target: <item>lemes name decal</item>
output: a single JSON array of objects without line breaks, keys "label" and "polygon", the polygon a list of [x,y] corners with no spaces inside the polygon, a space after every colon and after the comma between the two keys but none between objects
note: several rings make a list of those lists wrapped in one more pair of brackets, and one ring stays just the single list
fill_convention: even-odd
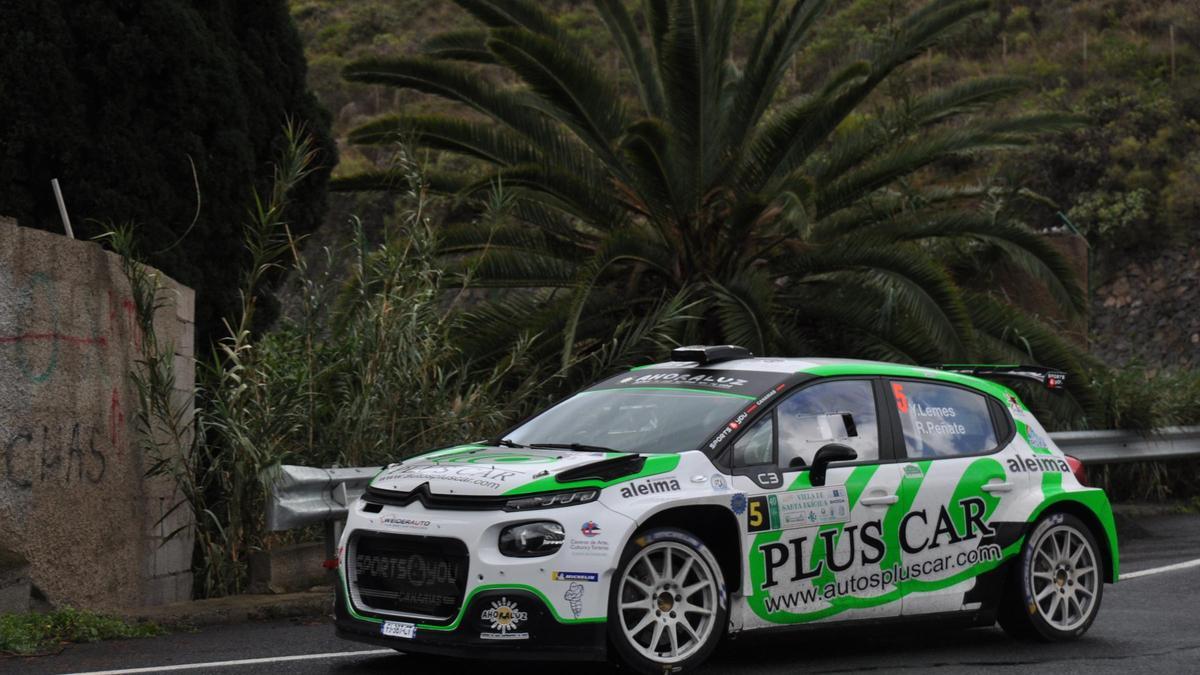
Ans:
[{"label": "lemes name decal", "polygon": [[[758,546],[764,568],[764,576],[758,590],[765,591],[780,585],[818,579],[827,571],[836,573],[880,563],[888,554],[888,541],[883,535],[882,520],[873,520],[860,525],[846,525],[841,532],[829,528],[812,537],[808,534],[795,536],[785,541],[763,543]],[[875,589],[881,589],[903,581],[941,574],[952,569],[998,560],[1003,556],[999,545],[989,544],[974,549],[926,558],[918,562],[893,564],[890,568],[856,574],[827,583],[764,599],[766,612],[773,613]],[[906,514],[900,521],[897,542],[903,553],[915,556],[948,545],[989,536],[995,533],[985,522],[986,504],[978,496],[959,500],[957,506],[963,519],[963,530],[957,529],[948,508],[943,505],[933,517],[924,509]],[[823,545],[824,557],[810,563],[812,550],[818,539]],[[837,544],[846,540],[845,552],[839,555]]]}]

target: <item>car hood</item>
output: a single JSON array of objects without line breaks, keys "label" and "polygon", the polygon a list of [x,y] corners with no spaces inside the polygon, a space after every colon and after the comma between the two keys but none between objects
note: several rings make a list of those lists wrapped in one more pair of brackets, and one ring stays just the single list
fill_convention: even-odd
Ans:
[{"label": "car hood", "polygon": [[568,484],[556,484],[555,477],[565,471],[633,455],[622,453],[495,447],[483,445],[468,445],[433,452],[387,466],[371,482],[371,488],[392,491],[409,492],[427,483],[430,493],[469,496],[495,496],[512,493],[518,494],[539,491],[531,488],[544,484],[547,490],[568,488]]}]

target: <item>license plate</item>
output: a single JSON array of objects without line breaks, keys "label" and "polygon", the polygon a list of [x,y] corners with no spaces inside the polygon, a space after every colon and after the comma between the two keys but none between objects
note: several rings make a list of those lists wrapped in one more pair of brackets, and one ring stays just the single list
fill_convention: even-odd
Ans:
[{"label": "license plate", "polygon": [[386,621],[382,624],[381,631],[384,636],[409,639],[415,639],[416,625],[412,623]]}]

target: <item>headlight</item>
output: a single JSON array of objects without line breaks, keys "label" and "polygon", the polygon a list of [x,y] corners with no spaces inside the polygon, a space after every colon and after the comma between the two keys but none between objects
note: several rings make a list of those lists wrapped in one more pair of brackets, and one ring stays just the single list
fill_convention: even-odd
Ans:
[{"label": "headlight", "polygon": [[555,507],[569,506],[588,503],[596,500],[600,494],[600,489],[585,489],[579,490],[539,494],[526,497],[520,497],[509,500],[503,509],[510,512]]},{"label": "headlight", "polygon": [[565,539],[564,529],[560,524],[550,521],[538,521],[508,526],[502,530],[499,537],[499,549],[502,554],[511,557],[536,557],[550,555],[558,551]]}]

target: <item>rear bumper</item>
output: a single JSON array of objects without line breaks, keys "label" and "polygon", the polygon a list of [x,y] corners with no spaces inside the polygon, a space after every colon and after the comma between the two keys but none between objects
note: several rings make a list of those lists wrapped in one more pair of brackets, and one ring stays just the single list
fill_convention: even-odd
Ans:
[{"label": "rear bumper", "polygon": [[[335,603],[335,620],[337,635],[342,638],[395,649],[399,651],[478,659],[599,661],[606,659],[606,623],[602,621],[561,623],[538,596],[522,589],[494,589],[471,595],[456,621],[446,626],[417,625],[413,639],[386,636],[382,634],[382,621],[399,619],[359,612],[350,608],[344,581],[340,581]],[[509,633],[498,633],[484,616],[496,603],[517,608],[528,616]]]}]

